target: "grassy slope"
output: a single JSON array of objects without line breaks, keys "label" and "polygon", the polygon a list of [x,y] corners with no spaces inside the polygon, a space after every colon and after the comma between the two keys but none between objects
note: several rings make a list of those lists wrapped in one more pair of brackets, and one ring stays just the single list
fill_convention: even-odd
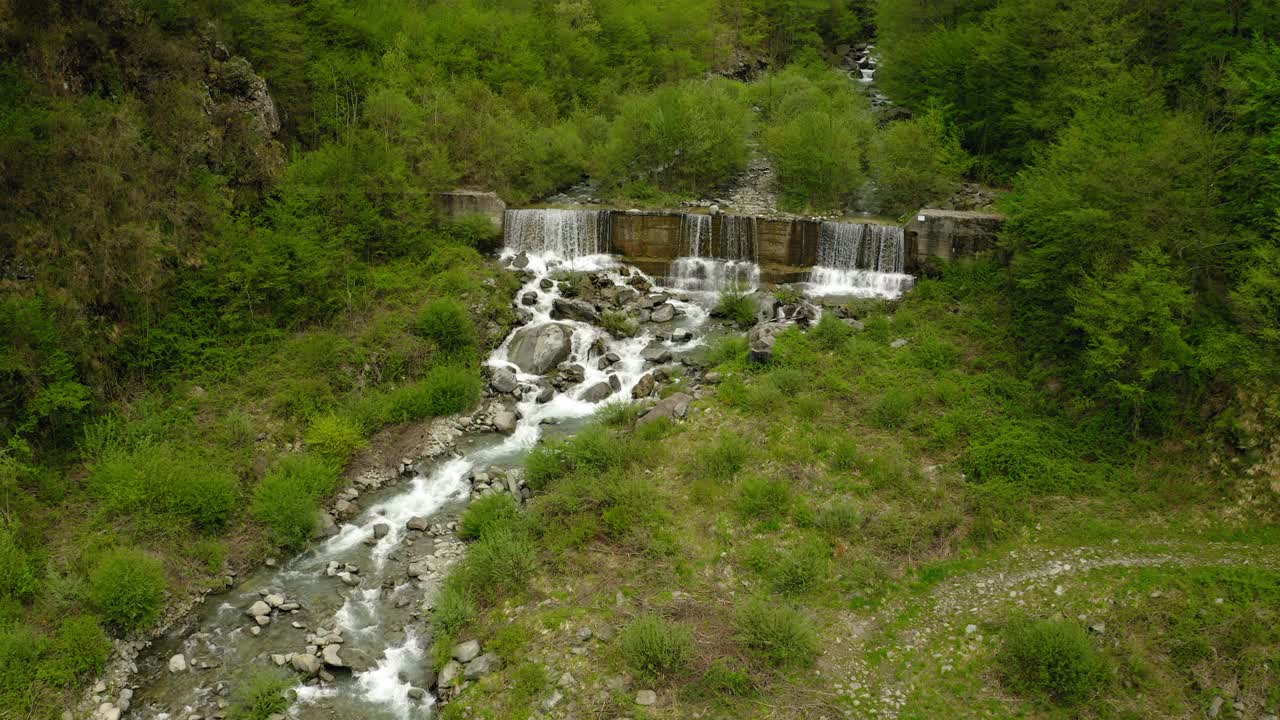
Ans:
[{"label": "grassy slope", "polygon": [[[1275,706],[1280,636],[1272,622],[1280,603],[1274,500],[1241,513],[1235,482],[1208,471],[1203,450],[1131,446],[1079,415],[1052,410],[1067,403],[1013,376],[990,275],[979,268],[955,272],[946,281],[926,281],[891,314],[870,310],[865,331],[846,338],[833,326],[783,339],[772,369],[748,369],[740,346],[720,349],[727,378],[679,427],[576,440],[533,459],[530,472],[549,481],[528,520],[543,563],[528,591],[496,604],[459,636],[476,637],[511,661],[504,671],[467,688],[446,712],[447,717],[526,717],[557,689],[565,696],[552,712],[564,717],[963,717],[1180,716],[1203,712],[1218,694],[1231,695],[1255,713]],[[997,658],[1007,626],[1025,617],[1061,619],[1093,628],[1090,642],[1104,657],[1110,673],[1080,706],[1063,707],[1040,693],[1009,691]],[[816,626],[821,650],[812,662],[780,666],[746,645],[734,612],[752,597],[800,609]],[[693,633],[692,658],[653,678],[636,672],[617,634],[638,616],[653,613],[669,618]],[[641,709],[632,700],[641,687],[658,690],[658,705]],[[576,636],[582,626],[598,637],[583,644]]]}]

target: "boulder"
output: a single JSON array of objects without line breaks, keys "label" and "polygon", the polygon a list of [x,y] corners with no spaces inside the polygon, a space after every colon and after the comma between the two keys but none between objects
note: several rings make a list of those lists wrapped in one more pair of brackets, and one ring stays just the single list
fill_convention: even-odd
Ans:
[{"label": "boulder", "polygon": [[503,667],[503,662],[499,656],[491,653],[486,653],[467,663],[464,669],[464,677],[468,680],[477,680],[499,670]]},{"label": "boulder", "polygon": [[376,539],[381,539],[387,536],[390,530],[390,526],[385,523],[379,523],[374,525],[373,530],[373,537]]},{"label": "boulder", "polygon": [[649,397],[657,385],[652,373],[647,373],[638,380],[632,391],[632,397],[636,399],[641,399]]},{"label": "boulder", "polygon": [[169,659],[168,664],[168,670],[172,673],[178,673],[185,672],[188,668],[185,656],[181,654],[176,654]]},{"label": "boulder", "polygon": [[557,323],[548,323],[520,329],[513,337],[508,350],[509,359],[524,372],[541,375],[554,368],[568,357],[572,349],[572,329],[568,326]]},{"label": "boulder", "polygon": [[278,608],[286,602],[286,598],[282,595],[277,593],[267,594],[263,599],[263,601],[273,608]]},{"label": "boulder", "polygon": [[318,520],[314,534],[312,539],[318,539],[336,536],[340,531],[335,520],[331,514],[320,510],[317,515]]},{"label": "boulder", "polygon": [[512,411],[505,408],[494,415],[494,427],[500,433],[508,435],[514,433],[517,427],[517,419],[516,414]]},{"label": "boulder", "polygon": [[687,415],[689,406],[693,399],[690,395],[683,393],[675,393],[670,396],[661,400],[643,416],[638,420],[638,424],[642,425],[659,420],[664,417],[674,421]]},{"label": "boulder", "polygon": [[320,672],[322,665],[321,661],[314,654],[297,654],[292,657],[290,663],[296,672],[309,676],[313,676]]},{"label": "boulder", "polygon": [[451,653],[452,658],[462,663],[468,663],[481,655],[481,646],[479,642],[475,640],[469,640],[458,644],[453,647]]},{"label": "boulder", "polygon": [[675,307],[669,303],[662,303],[653,309],[650,316],[651,321],[657,323],[664,323],[669,322],[675,318]]},{"label": "boulder", "polygon": [[507,394],[513,392],[518,386],[518,382],[514,373],[510,370],[506,368],[498,368],[493,371],[490,382],[490,387],[496,392],[500,394]]},{"label": "boulder", "polygon": [[599,313],[592,304],[583,300],[558,298],[553,301],[551,315],[553,319],[567,319],[590,323],[599,323],[601,318]]},{"label": "boulder", "polygon": [[252,605],[245,614],[254,617],[265,616],[270,614],[272,607],[262,600],[259,600]]},{"label": "boulder", "polygon": [[749,344],[749,359],[756,363],[767,363],[771,360],[774,346],[777,336],[792,326],[791,322],[771,321],[757,324],[750,332],[748,336]]},{"label": "boulder", "polygon": [[622,383],[620,378],[615,374],[610,374],[608,377],[608,384],[614,392],[620,392],[622,388]]},{"label": "boulder", "polygon": [[463,676],[463,665],[455,660],[450,660],[440,672],[437,681],[438,688],[449,688],[454,686]]},{"label": "boulder", "polygon": [[656,364],[663,364],[669,362],[672,357],[671,351],[667,348],[659,344],[652,344],[644,349],[641,353],[642,360]]},{"label": "boulder", "polygon": [[537,291],[527,291],[521,295],[520,301],[523,306],[531,306],[536,305],[538,296]]},{"label": "boulder", "polygon": [[420,516],[411,518],[406,524],[406,529],[413,531],[426,531],[430,526],[429,518]]},{"label": "boulder", "polygon": [[339,652],[341,646],[336,644],[329,644],[324,646],[322,653],[322,660],[326,666],[341,668],[349,667],[347,662],[340,657]]},{"label": "boulder", "polygon": [[518,270],[522,270],[528,267],[529,263],[527,252],[521,251],[513,260],[511,266],[512,267]]},{"label": "boulder", "polygon": [[609,382],[601,381],[591,386],[581,394],[580,399],[586,402],[596,403],[604,400],[613,394],[614,390],[611,386]]},{"label": "boulder", "polygon": [[646,706],[651,706],[657,703],[657,696],[655,691],[649,690],[641,690],[637,692],[635,700],[637,705]]}]

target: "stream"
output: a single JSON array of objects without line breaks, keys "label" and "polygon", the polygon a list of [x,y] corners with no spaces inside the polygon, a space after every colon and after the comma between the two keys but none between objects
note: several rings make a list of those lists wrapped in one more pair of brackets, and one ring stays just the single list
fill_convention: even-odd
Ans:
[{"label": "stream", "polygon": [[[360,496],[361,509],[332,536],[285,562],[244,575],[235,589],[210,597],[142,656],[134,682],[140,684],[124,717],[151,720],[193,720],[225,717],[239,693],[256,679],[271,675],[294,678],[296,697],[288,717],[304,720],[331,718],[403,720],[434,717],[436,701],[430,690],[435,677],[430,668],[430,602],[449,566],[465,553],[455,533],[456,520],[472,495],[474,482],[521,467],[524,455],[548,432],[570,433],[583,426],[604,403],[631,398],[633,388],[667,350],[677,359],[705,342],[715,293],[654,288],[645,295],[645,277],[607,254],[563,259],[554,253],[505,251],[502,262],[524,265],[529,278],[514,299],[529,321],[513,331],[485,362],[491,369],[512,371],[518,383],[511,406],[517,419],[509,433],[461,434],[445,456],[420,462],[407,481]],[[640,303],[668,293],[675,317],[668,322],[642,324],[636,337],[615,339],[595,324],[551,315],[562,288],[555,277],[564,270],[587,271],[602,284],[605,277],[620,292],[631,293],[638,284]],[[544,377],[521,371],[511,360],[512,339],[522,331],[555,322],[572,330],[568,362],[581,367],[582,381],[554,388]],[[582,396],[600,392],[601,382],[612,392],[603,401],[591,402]]]}]

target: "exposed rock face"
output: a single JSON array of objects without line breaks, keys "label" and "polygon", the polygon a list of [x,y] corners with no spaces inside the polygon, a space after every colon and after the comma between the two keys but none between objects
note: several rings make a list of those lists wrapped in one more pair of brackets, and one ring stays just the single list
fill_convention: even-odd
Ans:
[{"label": "exposed rock face", "polygon": [[509,359],[524,372],[534,374],[545,374],[568,357],[572,349],[572,330],[567,326],[556,322],[521,329],[513,336],[509,349]]}]

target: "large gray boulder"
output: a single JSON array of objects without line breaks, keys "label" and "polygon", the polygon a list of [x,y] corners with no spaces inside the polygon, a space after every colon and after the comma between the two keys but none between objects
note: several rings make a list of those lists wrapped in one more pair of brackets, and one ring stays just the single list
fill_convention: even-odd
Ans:
[{"label": "large gray boulder", "polygon": [[663,303],[653,308],[650,318],[651,321],[657,323],[664,323],[669,322],[675,318],[675,308],[669,303]]},{"label": "large gray boulder", "polygon": [[581,399],[586,402],[597,403],[604,400],[614,393],[614,388],[612,388],[609,382],[602,381],[595,384],[590,387],[581,395]]},{"label": "large gray boulder", "polygon": [[490,383],[491,388],[496,392],[500,394],[507,394],[512,392],[517,388],[518,384],[517,378],[513,372],[506,368],[498,368],[493,371]]},{"label": "large gray boulder", "polygon": [[312,676],[318,674],[322,668],[322,664],[319,658],[311,654],[295,654],[290,662],[294,670],[308,676]]},{"label": "large gray boulder", "polygon": [[601,318],[599,313],[592,304],[583,300],[559,298],[554,300],[551,315],[555,319],[568,319],[591,323],[599,323]]},{"label": "large gray boulder", "polygon": [[547,323],[522,329],[513,336],[508,353],[510,361],[518,366],[523,372],[541,375],[554,368],[568,357],[572,349],[572,330],[569,326],[558,323]]},{"label": "large gray boulder", "polygon": [[675,393],[670,396],[661,400],[643,416],[637,422],[638,426],[659,420],[664,417],[672,421],[685,417],[693,399],[690,395],[683,393]]},{"label": "large gray boulder", "polygon": [[753,327],[748,336],[749,344],[749,357],[750,361],[763,364],[771,361],[776,337],[793,325],[789,322],[772,321],[760,323]]}]

